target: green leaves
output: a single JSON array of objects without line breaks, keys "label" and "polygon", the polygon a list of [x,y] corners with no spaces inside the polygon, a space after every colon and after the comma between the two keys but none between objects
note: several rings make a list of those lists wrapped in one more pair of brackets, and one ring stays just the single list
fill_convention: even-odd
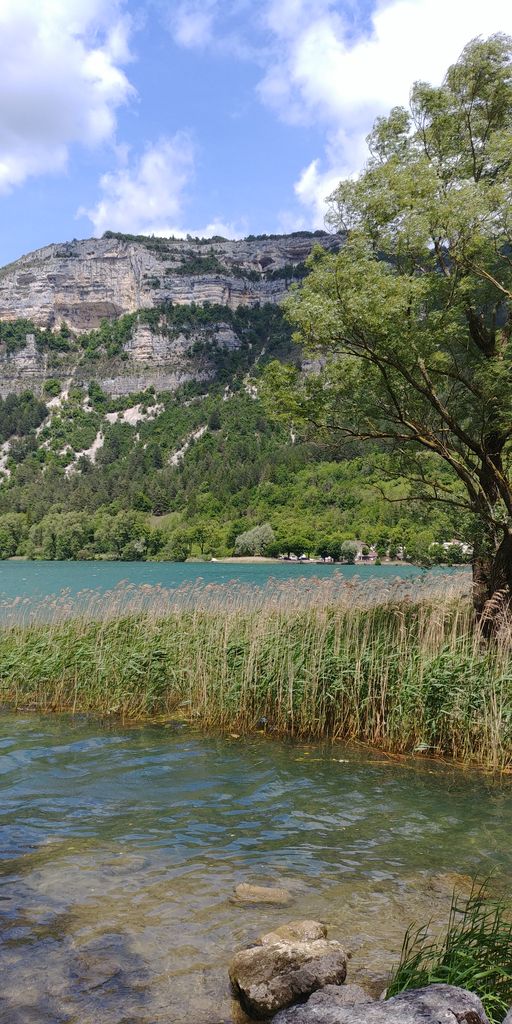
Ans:
[{"label": "green leaves", "polygon": [[[420,82],[413,87],[410,115],[400,107],[377,121],[369,140],[372,157],[359,179],[342,182],[331,197],[329,222],[347,236],[339,254],[314,253],[309,261],[310,277],[287,300],[286,311],[295,328],[295,339],[314,363],[306,366],[304,378],[272,368],[269,372],[281,417],[287,412],[294,423],[307,424],[333,445],[350,438],[381,443],[400,453],[413,497],[469,511],[498,549],[503,536],[512,532],[512,484],[509,467],[512,444],[512,258],[512,223],[509,212],[512,188],[512,39],[500,35],[470,43],[438,89]],[[425,473],[420,453],[436,458],[442,469]]]}]

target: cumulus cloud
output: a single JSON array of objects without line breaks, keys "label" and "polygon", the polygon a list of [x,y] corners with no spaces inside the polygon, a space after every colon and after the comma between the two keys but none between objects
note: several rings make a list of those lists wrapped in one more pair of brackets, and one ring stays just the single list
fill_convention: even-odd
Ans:
[{"label": "cumulus cloud", "polygon": [[[512,33],[512,5],[497,0],[407,0],[374,0],[370,10],[352,0],[264,0],[258,5],[242,5],[251,38],[251,47],[238,47],[238,54],[256,60],[263,70],[257,89],[261,101],[287,123],[323,127],[326,146],[302,171],[293,188],[310,226],[322,225],[325,209],[325,198],[340,178],[358,172],[367,158],[365,139],[375,118],[397,104],[406,104],[413,81],[421,79],[439,83],[448,65],[454,62],[469,39],[502,31]],[[186,46],[220,46],[234,36],[232,27],[241,11],[241,0],[208,0],[200,7],[192,0],[181,0],[177,7],[187,23]],[[194,12],[207,10],[207,27],[194,24]],[[174,40],[180,44],[180,35],[175,21]]]},{"label": "cumulus cloud", "polygon": [[512,8],[501,0],[488,0],[484,6],[477,0],[381,0],[373,11],[370,22],[354,33],[354,25],[347,25],[338,3],[321,0],[312,5],[311,0],[268,0],[265,16],[268,27],[277,37],[281,57],[267,71],[259,85],[260,97],[285,120],[325,125],[326,151],[304,169],[295,185],[295,195],[310,211],[313,224],[321,224],[325,211],[325,199],[340,178],[358,172],[367,157],[365,138],[377,114],[386,113],[394,104],[407,104],[411,84],[420,78],[439,84],[448,65],[457,59],[464,45],[473,37],[500,31],[512,31]]},{"label": "cumulus cloud", "polygon": [[123,9],[123,0],[1,0],[0,10],[0,193],[7,192],[33,175],[64,170],[67,162],[70,146],[75,143],[94,146],[112,139],[116,125],[116,111],[134,92],[122,67],[130,58],[128,43],[131,21]]},{"label": "cumulus cloud", "polygon": [[91,221],[97,235],[108,229],[147,234],[176,234],[176,225],[181,215],[185,189],[194,171],[194,147],[190,136],[184,132],[178,132],[171,138],[162,138],[157,143],[149,145],[141,157],[131,166],[122,167],[114,172],[103,175],[100,181],[102,196],[94,208],[78,210],[79,215],[86,215]]},{"label": "cumulus cloud", "polygon": [[124,154],[126,165],[113,172],[103,175],[100,181],[101,198],[93,208],[80,208],[77,216],[87,216],[93,225],[95,234],[101,236],[107,229],[149,235],[183,237],[190,233],[194,236],[209,237],[216,235],[233,238],[239,236],[240,231],[236,226],[218,218],[199,228],[188,228],[183,226],[184,208],[186,204],[187,189],[194,177],[196,151],[193,140],[187,132],[182,131],[147,146],[142,156],[129,163],[129,154]]},{"label": "cumulus cloud", "polygon": [[325,217],[326,209],[326,199],[335,189],[342,175],[334,168],[325,171],[321,169],[320,160],[318,157],[312,161],[302,172],[294,187],[294,191],[300,203],[309,210],[312,224],[316,226],[322,225]]}]

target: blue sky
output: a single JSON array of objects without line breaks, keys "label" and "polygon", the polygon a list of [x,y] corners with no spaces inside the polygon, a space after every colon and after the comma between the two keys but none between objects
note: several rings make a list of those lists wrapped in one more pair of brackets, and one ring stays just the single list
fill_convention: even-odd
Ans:
[{"label": "blue sky", "polygon": [[0,265],[50,242],[101,234],[108,228],[135,233],[225,235],[230,237],[324,226],[325,198],[341,177],[357,173],[366,157],[364,139],[375,117],[397,103],[406,103],[410,86],[417,77],[437,82],[470,38],[498,31],[512,32],[512,4],[505,0],[362,0],[25,0],[0,0]]}]

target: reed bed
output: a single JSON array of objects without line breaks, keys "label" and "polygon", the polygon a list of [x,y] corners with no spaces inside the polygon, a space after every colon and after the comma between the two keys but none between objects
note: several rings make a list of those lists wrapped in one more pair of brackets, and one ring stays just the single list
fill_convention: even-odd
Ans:
[{"label": "reed bed", "polygon": [[430,578],[424,583],[345,582],[344,577],[270,584],[267,588],[193,586],[165,592],[160,588],[118,588],[109,595],[94,594],[78,605],[64,594],[58,607],[30,611],[31,620],[6,621],[0,637],[0,694],[5,702],[19,709],[64,710],[120,715],[127,719],[181,717],[207,728],[245,733],[261,726],[277,735],[355,740],[395,753],[421,752],[504,771],[512,764],[512,629],[506,622],[493,646],[484,646],[474,628],[466,574]]},{"label": "reed bed", "polygon": [[466,568],[449,574],[433,571],[409,578],[397,576],[391,579],[355,577],[348,579],[341,572],[333,571],[329,578],[299,577],[284,581],[272,578],[262,587],[233,580],[223,583],[206,583],[201,577],[172,588],[160,585],[134,584],[122,579],[112,590],[93,589],[72,593],[69,588],[43,598],[20,597],[0,601],[0,627],[38,622],[61,622],[71,618],[112,620],[124,615],[149,614],[162,617],[185,608],[231,611],[277,607],[293,610],[334,603],[348,605],[354,600],[360,605],[422,600],[428,595],[434,598],[438,593],[452,597],[469,595],[470,575]]}]

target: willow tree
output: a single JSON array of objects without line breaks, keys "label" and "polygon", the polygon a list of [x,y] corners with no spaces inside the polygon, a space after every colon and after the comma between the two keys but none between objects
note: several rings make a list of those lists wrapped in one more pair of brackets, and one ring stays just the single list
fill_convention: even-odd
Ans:
[{"label": "willow tree", "polygon": [[267,384],[281,410],[334,438],[367,439],[387,448],[409,480],[410,501],[446,503],[468,522],[473,546],[474,600],[478,616],[489,622],[500,605],[512,602],[512,484],[511,473],[512,395],[511,330],[512,268],[512,39],[501,34],[469,43],[438,88],[418,81],[411,90],[410,109],[394,108],[387,118],[378,118],[368,139],[370,160],[357,180],[342,181],[330,199],[329,221],[345,238],[337,256],[316,249],[310,261],[310,276],[287,302],[287,312],[309,357],[317,360],[316,369],[306,374],[272,363]]}]

